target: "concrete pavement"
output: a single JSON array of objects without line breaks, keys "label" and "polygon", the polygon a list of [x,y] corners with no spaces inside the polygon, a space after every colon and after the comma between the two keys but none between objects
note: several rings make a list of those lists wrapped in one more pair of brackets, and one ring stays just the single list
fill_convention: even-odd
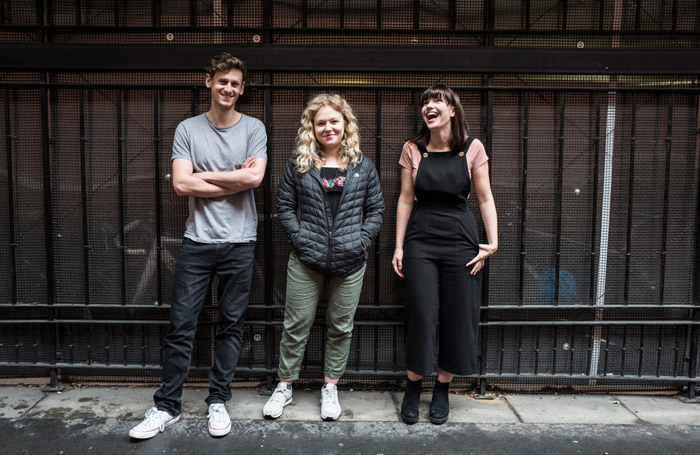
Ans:
[{"label": "concrete pavement", "polygon": [[295,387],[293,402],[278,421],[262,419],[262,408],[267,399],[257,388],[234,388],[227,408],[234,423],[231,435],[217,439],[210,437],[206,429],[206,388],[185,388],[182,420],[151,440],[135,441],[128,437],[128,429],[139,422],[152,403],[153,387],[72,387],[60,393],[44,393],[36,386],[0,386],[0,430],[7,445],[0,452],[7,454],[57,454],[208,453],[225,449],[222,453],[359,453],[364,454],[431,453],[515,454],[541,453],[658,454],[700,454],[700,403],[685,403],[677,397],[618,395],[499,395],[490,400],[481,400],[462,394],[451,394],[451,411],[448,423],[441,426],[429,424],[427,417],[431,395],[427,391],[422,397],[420,423],[410,426],[401,422],[399,412],[402,392],[370,392],[349,390],[341,384],[339,396],[343,412],[338,422],[320,421],[319,391]]}]

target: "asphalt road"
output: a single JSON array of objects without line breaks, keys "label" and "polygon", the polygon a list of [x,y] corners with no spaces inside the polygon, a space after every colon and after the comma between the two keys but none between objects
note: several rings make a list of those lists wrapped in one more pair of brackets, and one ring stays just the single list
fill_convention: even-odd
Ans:
[{"label": "asphalt road", "polygon": [[421,422],[411,426],[398,422],[319,422],[244,420],[233,421],[232,433],[222,438],[213,438],[206,433],[206,419],[183,419],[153,439],[141,441],[132,440],[127,432],[135,422],[131,420],[109,419],[16,419],[0,418],[0,432],[3,441],[0,453],[7,455],[138,454],[246,454],[369,454],[373,455],[416,454],[479,454],[498,455],[529,454],[672,455],[700,454],[700,426],[658,425],[614,425],[542,424],[479,424],[449,423],[439,426]]}]

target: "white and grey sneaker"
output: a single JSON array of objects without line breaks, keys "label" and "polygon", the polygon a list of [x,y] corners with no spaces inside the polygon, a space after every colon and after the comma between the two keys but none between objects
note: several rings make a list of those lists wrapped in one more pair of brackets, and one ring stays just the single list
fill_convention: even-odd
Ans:
[{"label": "white and grey sneaker", "polygon": [[281,416],[285,406],[292,402],[292,386],[283,382],[279,382],[263,409],[263,416],[268,419],[275,419]]},{"label": "white and grey sneaker", "polygon": [[219,437],[227,435],[231,429],[231,420],[225,407],[224,403],[214,403],[208,406],[208,430],[211,436]]},{"label": "white and grey sneaker", "polygon": [[338,419],[341,413],[341,407],[338,400],[337,386],[329,383],[325,383],[321,390],[321,419],[328,421],[334,421]]},{"label": "white and grey sneaker", "polygon": [[156,407],[151,407],[145,414],[144,420],[139,424],[131,429],[129,433],[129,436],[136,439],[148,439],[153,437],[164,430],[168,426],[175,423],[180,420],[180,415],[174,416],[165,411],[161,411]]}]

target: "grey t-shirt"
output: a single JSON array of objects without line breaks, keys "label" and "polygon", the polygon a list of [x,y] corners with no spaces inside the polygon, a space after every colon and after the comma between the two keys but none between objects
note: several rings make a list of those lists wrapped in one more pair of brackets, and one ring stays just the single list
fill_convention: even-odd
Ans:
[{"label": "grey t-shirt", "polygon": [[[229,171],[238,169],[246,158],[251,157],[267,159],[266,147],[267,139],[264,124],[259,120],[242,114],[240,120],[232,126],[224,127],[217,127],[210,122],[204,113],[183,121],[178,126],[175,132],[171,159],[182,158],[192,162],[194,172],[213,171]],[[185,237],[198,242],[207,243],[241,243],[255,241],[257,230],[257,215],[254,198],[253,190],[249,189],[229,196],[210,198],[204,198],[189,196],[189,215],[186,225]]]}]

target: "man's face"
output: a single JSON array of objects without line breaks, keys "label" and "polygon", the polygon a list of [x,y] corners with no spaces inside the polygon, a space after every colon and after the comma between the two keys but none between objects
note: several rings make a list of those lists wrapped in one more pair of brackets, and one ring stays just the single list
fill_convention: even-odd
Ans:
[{"label": "man's face", "polygon": [[212,104],[223,110],[233,109],[238,98],[244,91],[244,84],[241,70],[233,69],[227,72],[217,71],[212,77],[207,73],[205,82],[207,88],[211,89],[211,96]]}]

